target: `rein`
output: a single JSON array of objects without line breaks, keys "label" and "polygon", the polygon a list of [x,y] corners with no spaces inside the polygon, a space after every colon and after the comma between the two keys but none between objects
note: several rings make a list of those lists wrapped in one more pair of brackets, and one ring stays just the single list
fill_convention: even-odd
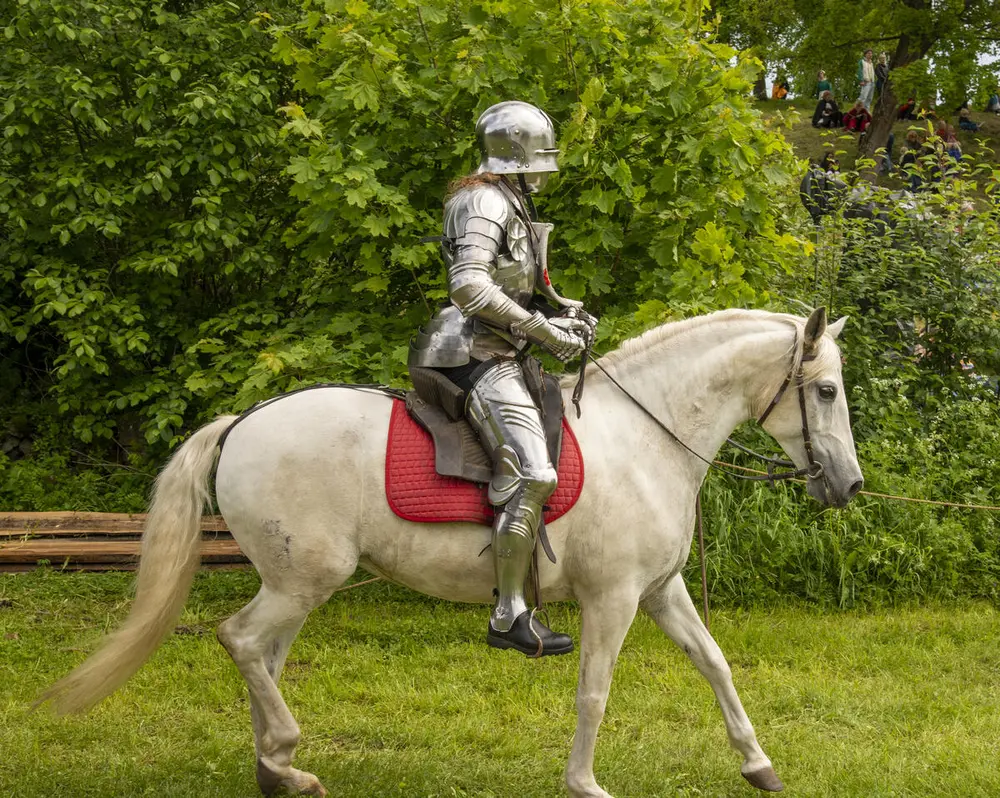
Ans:
[{"label": "rein", "polygon": [[766,409],[757,420],[757,424],[762,424],[781,400],[794,379],[798,394],[803,442],[808,462],[807,467],[788,471],[774,472],[773,467],[794,468],[794,463],[764,456],[727,437],[727,443],[767,464],[767,473],[763,475],[753,475],[741,474],[719,465],[707,459],[684,442],[665,424],[612,376],[597,359],[591,360],[619,390],[676,443],[707,465],[710,469],[714,469],[734,478],[749,481],[766,481],[773,485],[775,481],[792,479],[804,476],[814,479],[820,478],[823,474],[822,464],[815,460],[806,411],[803,363],[812,360],[815,356],[803,354],[796,370],[795,364],[795,353],[798,348],[798,334],[796,330],[796,344],[793,348],[792,364],[785,379]]}]

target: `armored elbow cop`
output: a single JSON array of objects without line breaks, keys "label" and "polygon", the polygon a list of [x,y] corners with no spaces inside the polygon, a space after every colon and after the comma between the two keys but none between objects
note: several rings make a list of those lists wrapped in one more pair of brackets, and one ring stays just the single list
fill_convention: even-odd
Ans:
[{"label": "armored elbow cop", "polygon": [[511,333],[516,337],[524,339],[540,345],[560,360],[565,362],[582,352],[585,347],[585,341],[575,333],[553,325],[540,311],[535,311],[526,319],[511,324]]}]

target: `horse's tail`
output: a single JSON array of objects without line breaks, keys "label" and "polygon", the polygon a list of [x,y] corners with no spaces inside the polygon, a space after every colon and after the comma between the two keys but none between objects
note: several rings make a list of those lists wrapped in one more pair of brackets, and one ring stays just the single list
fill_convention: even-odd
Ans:
[{"label": "horse's tail", "polygon": [[201,515],[210,495],[209,488],[219,440],[234,420],[233,416],[221,417],[198,430],[174,455],[157,479],[140,549],[140,557],[135,596],[130,612],[123,625],[106,638],[100,648],[73,671],[50,687],[39,699],[39,703],[51,700],[59,713],[77,712],[89,708],[119,688],[139,669],[176,625],[200,562]]}]

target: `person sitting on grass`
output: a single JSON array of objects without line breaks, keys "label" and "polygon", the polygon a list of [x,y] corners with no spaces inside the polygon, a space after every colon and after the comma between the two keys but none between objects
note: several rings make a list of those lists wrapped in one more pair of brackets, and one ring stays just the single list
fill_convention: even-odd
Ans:
[{"label": "person sitting on grass", "polygon": [[818,73],[818,80],[817,80],[815,96],[820,100],[823,96],[824,92],[832,91],[832,84],[826,77],[826,73],[821,70]]},{"label": "person sitting on grass", "polygon": [[834,99],[831,91],[828,90],[823,92],[822,97],[817,105],[812,118],[812,126],[819,128],[836,128],[842,126],[842,117],[843,115]]},{"label": "person sitting on grass", "polygon": [[843,123],[845,128],[852,132],[864,133],[872,120],[871,114],[865,106],[864,102],[860,99],[855,102],[853,107],[843,117]]},{"label": "person sitting on grass", "polygon": [[963,130],[974,132],[978,131],[980,125],[971,119],[971,113],[968,108],[964,108],[960,111],[959,126]]},{"label": "person sitting on grass", "polygon": [[994,91],[991,95],[987,103],[986,112],[1000,114],[1000,91]]},{"label": "person sitting on grass", "polygon": [[897,120],[914,120],[917,118],[916,113],[916,103],[915,98],[911,97],[897,109]]},{"label": "person sitting on grass", "polygon": [[779,80],[774,83],[772,90],[771,99],[776,100],[782,100],[786,98],[788,93],[784,80]]}]

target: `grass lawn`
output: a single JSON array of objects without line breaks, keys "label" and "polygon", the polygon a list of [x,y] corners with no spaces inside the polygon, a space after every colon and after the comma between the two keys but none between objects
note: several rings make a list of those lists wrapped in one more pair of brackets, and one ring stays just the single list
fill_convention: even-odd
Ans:
[{"label": "grass lawn", "polygon": [[[282,687],[304,733],[297,764],[317,774],[336,798],[383,796],[557,796],[565,793],[562,775],[573,732],[577,655],[535,662],[482,644],[487,610],[428,600],[382,582],[337,595],[313,614],[292,650]],[[759,737],[792,796],[1000,796],[1000,611],[985,604],[899,609],[871,614],[822,614],[803,607],[756,609],[716,608],[713,627]],[[100,631],[113,625],[126,611],[129,575],[40,573],[0,576],[0,796],[254,796],[253,752],[244,685],[214,636],[214,625],[252,597],[258,581],[250,571],[200,575],[179,629],[129,685],[87,716],[62,719],[27,707],[41,689],[81,659]],[[597,751],[597,779],[617,798],[664,796],[749,796],[756,792],[743,783],[709,687],[686,659],[644,616],[639,616],[624,646]],[[554,625],[579,636],[579,617],[573,605],[554,607]]]}]

